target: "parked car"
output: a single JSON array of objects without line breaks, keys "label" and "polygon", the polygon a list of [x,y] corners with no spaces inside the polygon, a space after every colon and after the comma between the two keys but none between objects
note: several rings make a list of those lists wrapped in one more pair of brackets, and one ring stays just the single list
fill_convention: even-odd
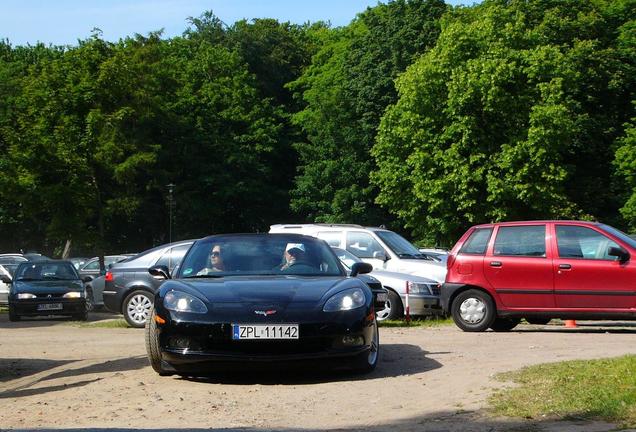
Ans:
[{"label": "parked car", "polygon": [[441,290],[442,306],[453,318],[458,327],[465,331],[483,331],[490,328],[496,331],[505,331],[514,328],[524,317],[531,323],[543,324],[553,318],[572,319],[636,320],[636,263],[632,258],[636,253],[636,241],[615,228],[601,223],[577,221],[528,221],[479,225],[469,229],[452,249],[448,262],[448,274]]},{"label": "parked car", "polygon": [[20,264],[20,263],[28,261],[28,257],[27,259],[23,254],[15,253],[7,253],[3,254],[0,254],[0,264]]},{"label": "parked car", "polygon": [[[211,236],[195,242],[173,277],[166,266],[155,266],[148,270],[154,277],[168,279],[156,293],[152,315],[146,330],[146,347],[151,366],[159,375],[205,373],[217,370],[219,362],[248,364],[306,360],[335,361],[335,365],[366,372],[376,368],[379,351],[379,334],[374,312],[374,298],[367,284],[357,278],[358,274],[372,271],[368,263],[355,263],[349,276],[329,246],[313,237],[290,234],[241,234]],[[215,250],[224,261],[213,270],[209,266]]]},{"label": "parked car", "polygon": [[308,235],[325,240],[330,246],[342,248],[352,253],[364,261],[372,264],[374,269],[411,274],[434,280],[438,282],[443,282],[446,274],[446,266],[420,253],[416,247],[397,233],[383,228],[365,227],[359,225],[313,224],[279,224],[270,226],[270,233],[295,233]]},{"label": "parked car", "polygon": [[[411,315],[436,315],[442,313],[439,296],[440,284],[433,280],[414,275],[374,269],[369,275],[377,279],[388,292],[388,298],[384,305],[376,310],[376,316],[379,321],[390,319],[402,319],[406,311],[406,289],[408,283],[409,289],[409,311]],[[354,264],[364,261],[344,249],[332,247],[335,253],[346,268],[351,268]]]},{"label": "parked car", "polygon": [[54,260],[27,262],[19,264],[15,271],[9,295],[9,321],[18,321],[23,316],[62,315],[70,315],[79,320],[87,320],[87,315],[84,286],[75,268],[70,261]]},{"label": "parked car", "polygon": [[19,263],[29,261],[22,254],[14,253],[7,253],[3,254],[0,254],[0,305],[7,305],[11,282],[13,273]]},{"label": "parked car", "polygon": [[156,247],[124,260],[111,266],[104,277],[103,302],[106,309],[116,313],[122,313],[129,325],[139,328],[143,328],[150,315],[155,292],[163,281],[152,277],[148,272],[148,268],[159,265],[166,265],[171,272],[181,261],[186,252],[195,240],[185,240]]},{"label": "parked car", "polygon": [[10,288],[12,282],[13,274],[18,265],[19,264],[0,264],[0,305],[7,305]]},{"label": "parked car", "polygon": [[[81,277],[84,282],[88,282],[101,275],[99,257],[93,257],[86,262],[78,271]],[[121,261],[132,256],[132,254],[122,254],[118,255],[110,255],[104,256],[104,265],[106,270],[113,264],[117,262]]]},{"label": "parked car", "polygon": [[67,259],[72,262],[75,268],[79,270],[85,263],[89,261],[90,258],[86,257],[75,257]]}]

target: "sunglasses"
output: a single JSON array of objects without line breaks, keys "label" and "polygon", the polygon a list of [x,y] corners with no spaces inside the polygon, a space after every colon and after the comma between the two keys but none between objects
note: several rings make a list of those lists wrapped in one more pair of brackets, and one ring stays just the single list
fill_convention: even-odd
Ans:
[{"label": "sunglasses", "polygon": [[220,252],[214,251],[211,254],[211,256],[216,257],[220,256]]}]

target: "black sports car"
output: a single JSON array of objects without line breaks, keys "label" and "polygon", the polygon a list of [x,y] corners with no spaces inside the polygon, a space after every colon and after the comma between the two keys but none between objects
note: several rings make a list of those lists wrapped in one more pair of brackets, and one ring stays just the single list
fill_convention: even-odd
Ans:
[{"label": "black sports car", "polygon": [[47,260],[49,261],[32,261],[21,263],[14,272],[13,279],[8,298],[9,308],[9,317],[11,321],[17,321],[23,316],[60,315],[70,315],[79,320],[87,320],[87,312],[84,285],[72,263],[68,261]]},{"label": "black sports car", "polygon": [[[217,368],[244,362],[259,363],[335,359],[335,365],[366,372],[373,370],[377,364],[379,351],[379,337],[374,308],[385,299],[376,300],[372,289],[355,275],[371,272],[372,266],[364,262],[354,265],[349,276],[327,243],[316,238],[293,234],[231,234],[206,237],[194,243],[184,258],[173,279],[165,281],[155,295],[152,317],[146,326],[146,346],[151,366],[159,375],[206,373],[214,372]],[[170,279],[168,268],[156,265],[148,271],[155,277]]]}]

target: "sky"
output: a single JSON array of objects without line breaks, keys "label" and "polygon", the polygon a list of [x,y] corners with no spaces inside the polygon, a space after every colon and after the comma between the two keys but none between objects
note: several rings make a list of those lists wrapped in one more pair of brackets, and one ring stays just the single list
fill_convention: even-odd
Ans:
[{"label": "sky", "polygon": [[[102,38],[112,41],[139,33],[143,35],[162,29],[164,37],[180,35],[187,27],[187,17],[199,17],[205,11],[210,10],[226,24],[232,25],[236,20],[258,18],[274,18],[280,21],[301,24],[306,22],[329,21],[334,26],[344,26],[368,7],[377,5],[378,0],[100,0],[3,0],[0,18],[0,39],[8,39],[13,46],[40,43],[58,45],[76,45],[78,40],[88,38],[95,27],[102,31]],[[450,4],[472,4],[474,1],[456,0],[445,0]]]}]

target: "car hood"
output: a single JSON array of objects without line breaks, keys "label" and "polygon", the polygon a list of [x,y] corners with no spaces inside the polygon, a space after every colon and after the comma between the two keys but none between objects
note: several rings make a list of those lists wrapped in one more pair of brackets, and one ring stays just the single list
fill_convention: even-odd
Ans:
[{"label": "car hood", "polygon": [[40,293],[48,293],[52,294],[57,293],[65,293],[71,291],[80,291],[84,288],[82,282],[77,280],[49,280],[45,281],[14,281],[13,286],[16,293],[31,293],[35,294]]},{"label": "car hood", "polygon": [[430,278],[420,276],[410,273],[404,273],[385,270],[375,269],[369,274],[375,277],[382,282],[383,279],[393,279],[399,281],[409,281],[419,283],[426,283],[433,284],[439,282],[435,280]]},{"label": "car hood", "polygon": [[441,283],[445,280],[447,269],[445,264],[441,263],[434,263],[430,261],[426,261],[415,259],[400,259],[399,266],[396,270],[398,272],[411,274],[427,278]]},{"label": "car hood", "polygon": [[283,305],[291,303],[317,303],[324,298],[344,289],[360,286],[360,282],[352,278],[336,277],[309,277],[295,276],[247,277],[227,277],[216,279],[201,279],[189,281],[180,280],[173,284],[167,284],[161,289],[183,289],[187,291],[192,290],[212,303],[274,304]]}]

